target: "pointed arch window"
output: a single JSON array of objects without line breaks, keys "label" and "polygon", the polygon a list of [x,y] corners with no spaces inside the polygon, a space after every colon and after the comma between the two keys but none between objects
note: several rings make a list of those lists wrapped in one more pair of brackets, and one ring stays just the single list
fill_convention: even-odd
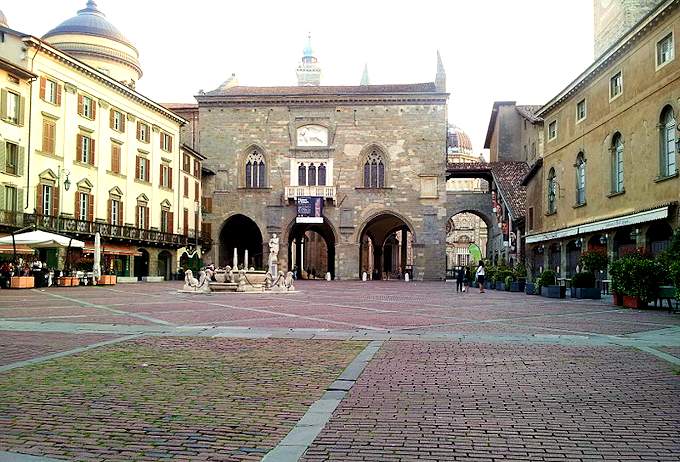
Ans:
[{"label": "pointed arch window", "polygon": [[311,186],[316,186],[317,184],[317,170],[316,166],[312,163],[308,168],[308,185]]},{"label": "pointed arch window", "polygon": [[319,165],[318,172],[318,185],[323,186],[327,185],[326,184],[326,166],[323,162]]},{"label": "pointed arch window", "polygon": [[264,156],[259,151],[255,150],[247,156],[245,167],[245,184],[246,188],[266,188],[266,165]]},{"label": "pointed arch window", "polygon": [[660,176],[665,177],[677,174],[677,155],[676,142],[677,144],[676,131],[677,123],[672,108],[668,105],[662,112],[659,128],[661,140],[660,146],[661,150],[660,155]]},{"label": "pointed arch window", "polygon": [[612,140],[612,193],[620,193],[624,191],[624,147],[622,135],[620,133],[616,133]]},{"label": "pointed arch window", "polygon": [[306,186],[307,184],[307,170],[304,164],[300,164],[298,168],[298,185],[301,186]]},{"label": "pointed arch window", "polygon": [[556,208],[557,186],[555,168],[551,168],[548,175],[548,185],[547,189],[548,195],[548,213],[551,214],[556,213]]},{"label": "pointed arch window", "polygon": [[374,150],[369,153],[366,159],[364,166],[364,188],[385,188],[385,163],[382,155],[378,150]]},{"label": "pointed arch window", "polygon": [[586,176],[586,172],[585,167],[586,165],[584,153],[580,152],[577,156],[575,165],[576,171],[576,205],[582,205],[586,203],[585,188]]}]

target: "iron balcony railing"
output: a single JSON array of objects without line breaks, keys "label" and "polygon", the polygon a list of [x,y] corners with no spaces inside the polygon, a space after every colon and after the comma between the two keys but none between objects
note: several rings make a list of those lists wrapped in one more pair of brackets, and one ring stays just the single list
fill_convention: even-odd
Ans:
[{"label": "iron balcony railing", "polygon": [[124,225],[114,225],[109,223],[80,220],[71,217],[55,216],[0,210],[0,225],[12,228],[34,227],[42,230],[70,235],[85,235],[94,237],[97,232],[103,237],[107,238],[147,242],[178,247],[197,244],[206,245],[211,245],[210,236],[203,233],[190,232],[186,235],[170,233],[158,230],[146,229]]}]

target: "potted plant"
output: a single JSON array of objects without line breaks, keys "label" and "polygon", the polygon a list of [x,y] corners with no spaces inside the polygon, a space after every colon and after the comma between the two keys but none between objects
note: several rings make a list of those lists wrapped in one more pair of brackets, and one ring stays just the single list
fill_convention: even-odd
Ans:
[{"label": "potted plant", "polygon": [[545,270],[539,278],[539,283],[541,287],[541,295],[545,297],[552,298],[566,298],[566,287],[557,285],[556,279],[557,279],[555,271],[550,270]]},{"label": "potted plant", "polygon": [[596,286],[596,279],[594,274],[589,271],[586,271],[575,274],[572,278],[571,291],[571,297],[579,299],[601,299],[601,292]]},{"label": "potted plant", "polygon": [[526,278],[527,270],[525,266],[519,263],[515,268],[513,272],[514,279],[510,287],[510,292],[525,292]]},{"label": "potted plant", "polygon": [[660,283],[665,277],[663,267],[656,260],[638,252],[623,256],[616,261],[621,267],[617,268],[616,277],[616,284],[617,290],[623,294],[623,306],[630,308],[641,308],[646,307],[649,302],[655,299],[657,294]]},{"label": "potted plant", "polygon": [[[512,274],[506,269],[502,269],[496,273],[496,281],[495,286],[496,290],[504,291],[506,290],[506,284],[508,283],[507,278]],[[508,286],[507,290],[509,290]]]},{"label": "potted plant", "polygon": [[624,261],[621,259],[615,259],[610,266],[609,273],[611,280],[611,290],[613,299],[613,303],[618,306],[623,306],[623,289],[622,291],[623,280],[625,276],[624,271]]}]

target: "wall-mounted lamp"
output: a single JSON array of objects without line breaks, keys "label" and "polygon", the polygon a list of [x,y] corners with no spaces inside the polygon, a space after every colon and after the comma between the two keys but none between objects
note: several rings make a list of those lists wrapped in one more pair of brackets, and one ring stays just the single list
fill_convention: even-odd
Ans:
[{"label": "wall-mounted lamp", "polygon": [[66,177],[64,181],[64,187],[67,192],[70,188],[71,182],[69,178],[70,172],[66,172]]},{"label": "wall-mounted lamp", "polygon": [[607,235],[601,235],[599,241],[601,245],[606,245],[608,240]]},{"label": "wall-mounted lamp", "polygon": [[636,240],[636,239],[640,233],[639,229],[638,228],[634,228],[631,232],[630,235],[630,239],[632,240]]}]

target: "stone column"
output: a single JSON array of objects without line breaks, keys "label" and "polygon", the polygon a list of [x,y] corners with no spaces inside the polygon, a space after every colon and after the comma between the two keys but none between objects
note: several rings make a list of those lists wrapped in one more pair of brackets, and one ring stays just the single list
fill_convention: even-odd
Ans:
[{"label": "stone column", "polygon": [[566,270],[568,258],[567,253],[567,241],[560,241],[560,271],[558,277],[562,278],[566,277]]},{"label": "stone column", "polygon": [[[606,236],[607,240],[606,244],[607,248],[607,255],[609,259],[610,264],[614,259],[616,255],[615,256],[614,239],[614,234],[613,232],[611,233],[605,233],[604,235]],[[607,274],[607,279],[610,279],[609,271],[608,267]]]},{"label": "stone column", "polygon": [[401,235],[401,250],[400,248],[401,253],[400,257],[401,263],[401,269],[403,275],[406,271],[407,261],[407,250],[408,244],[407,235],[408,231],[407,228],[402,228]]},{"label": "stone column", "polygon": [[636,239],[636,249],[642,249],[646,252],[648,243],[647,240],[647,232],[649,228],[649,223],[644,225],[640,225],[636,228],[633,229],[637,230]]},{"label": "stone column", "polygon": [[344,235],[342,239],[344,242],[336,242],[335,251],[335,280],[345,280],[360,279],[363,268],[360,264],[360,247],[359,243],[354,243],[350,241],[345,241]]},{"label": "stone column", "polygon": [[543,271],[544,271],[549,268],[549,247],[544,243],[540,243],[542,244],[538,244],[543,246]]},{"label": "stone column", "polygon": [[159,250],[152,248],[146,248],[149,254],[149,262],[148,273],[149,277],[158,276],[158,258]]}]

